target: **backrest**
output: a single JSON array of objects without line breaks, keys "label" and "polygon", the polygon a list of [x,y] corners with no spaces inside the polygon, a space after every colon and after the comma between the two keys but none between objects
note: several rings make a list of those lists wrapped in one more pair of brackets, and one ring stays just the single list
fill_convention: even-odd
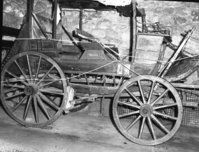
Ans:
[{"label": "backrest", "polygon": [[160,62],[163,58],[164,51],[162,46],[164,37],[161,35],[155,34],[157,35],[148,34],[144,33],[138,33],[137,36],[137,43],[135,51],[134,61],[133,64],[134,71],[140,74],[151,74],[155,75],[157,74],[153,72],[156,71],[158,71],[159,70],[154,68],[159,68],[159,60]]},{"label": "backrest", "polygon": [[37,14],[35,14],[33,13],[33,38],[45,38],[45,34],[46,34],[48,38],[52,38],[52,20]]}]

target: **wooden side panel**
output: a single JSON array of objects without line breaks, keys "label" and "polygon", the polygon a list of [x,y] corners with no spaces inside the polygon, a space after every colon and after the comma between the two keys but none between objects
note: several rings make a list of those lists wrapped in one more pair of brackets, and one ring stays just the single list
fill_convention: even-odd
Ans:
[{"label": "wooden side panel", "polygon": [[[57,61],[60,66],[66,73],[74,72],[81,73],[86,72],[93,73],[91,72],[108,73],[113,73],[117,74],[118,68],[118,64],[116,63],[108,64],[111,62],[98,62],[86,60],[80,60],[74,61],[64,60],[66,61],[60,60],[62,61],[57,60]],[[95,69],[97,70],[94,70]]]}]

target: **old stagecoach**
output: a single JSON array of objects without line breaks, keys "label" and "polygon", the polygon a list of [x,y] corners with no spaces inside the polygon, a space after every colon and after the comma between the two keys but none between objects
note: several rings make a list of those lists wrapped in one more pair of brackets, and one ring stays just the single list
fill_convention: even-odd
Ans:
[{"label": "old stagecoach", "polygon": [[[110,5],[111,1],[101,0],[52,0],[54,8],[53,15],[53,20],[49,20],[34,13],[32,1],[29,1],[29,6],[27,14],[18,37],[14,45],[5,58],[2,63],[1,80],[1,101],[4,108],[10,117],[22,125],[29,127],[43,127],[52,123],[64,112],[77,111],[100,98],[109,97],[114,97],[110,108],[113,118],[114,124],[121,134],[128,139],[133,142],[144,145],[153,145],[160,144],[170,139],[177,131],[181,124],[183,113],[183,106],[187,106],[198,107],[198,102],[185,102],[186,95],[181,90],[188,89],[189,91],[198,89],[199,85],[191,85],[183,83],[187,77],[197,70],[198,66],[198,56],[189,53],[184,48],[195,28],[185,32],[178,47],[171,43],[170,29],[159,26],[156,22],[150,29],[145,22],[145,10],[137,8],[136,2],[132,1],[123,1],[118,4]],[[80,21],[80,29],[75,29],[71,35],[61,24],[59,25],[70,39],[72,43],[66,45],[60,40],[56,38],[57,23],[56,22],[58,3],[61,9],[67,8],[78,9],[81,11],[92,9],[97,11],[110,10],[118,11],[120,14],[131,18],[131,47],[129,55],[122,57],[119,55],[118,50],[113,44],[103,44],[92,35],[82,30]],[[164,56],[167,46],[174,50],[172,55],[166,63]],[[48,24],[52,25],[52,29],[50,35],[44,27]],[[138,17],[141,23],[139,28],[137,24]],[[140,60],[146,60],[146,62],[140,62]],[[150,58],[153,53],[153,59]],[[149,45],[142,45],[146,43]]]}]

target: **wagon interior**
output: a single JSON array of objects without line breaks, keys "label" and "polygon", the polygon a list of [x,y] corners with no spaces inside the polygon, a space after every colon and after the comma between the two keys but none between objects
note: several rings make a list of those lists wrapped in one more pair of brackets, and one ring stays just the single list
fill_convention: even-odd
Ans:
[{"label": "wagon interior", "polygon": [[[114,123],[122,135],[133,142],[144,145],[153,145],[160,144],[170,139],[177,131],[182,121],[183,113],[183,105],[198,109],[198,102],[187,102],[187,89],[189,93],[198,89],[198,85],[183,84],[187,77],[198,69],[198,55],[189,54],[185,48],[186,44],[194,30],[194,28],[185,33],[179,46],[172,44],[171,30],[154,22],[152,27],[147,26],[145,18],[146,14],[144,8],[138,8],[137,3],[133,1],[129,4],[124,6],[117,6],[105,5],[99,1],[79,0],[54,0],[52,3],[54,7],[53,12],[53,20],[44,17],[34,13],[33,5],[33,1],[29,1],[29,10],[18,37],[10,51],[2,62],[3,68],[1,72],[1,98],[2,104],[6,112],[16,121],[24,126],[35,127],[43,127],[52,123],[64,112],[67,113],[80,110],[84,108],[89,104],[99,99],[102,101],[107,97],[114,98],[111,107],[111,111]],[[82,12],[91,10],[98,11],[117,11],[121,15],[131,18],[131,46],[129,50],[129,54],[125,56],[121,56],[117,47],[113,44],[104,44],[94,36],[82,29]],[[80,13],[80,21],[79,28],[75,29],[71,33],[63,26],[61,22],[57,23],[57,15],[58,5],[60,10],[69,9],[77,9]],[[167,47],[172,48],[173,52],[172,56],[167,60],[165,60],[165,52]],[[58,34],[59,30],[63,31],[70,41],[70,44],[61,39]]]}]

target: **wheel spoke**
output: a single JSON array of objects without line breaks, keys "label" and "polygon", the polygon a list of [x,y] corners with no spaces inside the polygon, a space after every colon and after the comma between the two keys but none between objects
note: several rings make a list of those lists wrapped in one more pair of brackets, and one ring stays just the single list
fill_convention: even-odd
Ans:
[{"label": "wheel spoke", "polygon": [[6,71],[6,72],[15,78],[19,81],[23,83],[23,84],[27,86],[29,84],[25,82],[21,80],[20,79],[20,78],[11,72],[7,70]]},{"label": "wheel spoke", "polygon": [[40,94],[39,94],[41,98],[45,101],[46,101],[46,103],[54,108],[54,109],[59,110],[60,108],[51,100],[43,94],[40,92]]},{"label": "wheel spoke", "polygon": [[24,100],[25,102],[25,98],[26,100],[28,96],[25,96],[25,97],[21,99],[17,105],[12,109],[12,113],[13,112],[23,103]]},{"label": "wheel spoke", "polygon": [[150,104],[150,102],[154,89],[155,83],[156,82],[152,81],[152,84],[150,92],[148,99],[147,104]]},{"label": "wheel spoke", "polygon": [[4,88],[3,93],[5,94],[19,90],[16,88],[9,88],[11,89],[7,89],[5,90]]},{"label": "wheel spoke", "polygon": [[31,99],[32,101],[32,96],[29,96],[29,99],[26,105],[23,117],[24,122],[25,121],[27,117],[30,105]]},{"label": "wheel spoke", "polygon": [[35,96],[33,98],[34,101],[33,106],[34,104],[35,115],[35,119],[36,123],[40,123],[39,122],[38,109],[37,100]]},{"label": "wheel spoke", "polygon": [[33,81],[32,70],[31,69],[29,57],[30,56],[26,55],[27,58],[28,68],[30,76],[30,78],[31,80],[29,81]]},{"label": "wheel spoke", "polygon": [[140,81],[141,80],[138,80],[138,84],[140,91],[142,99],[144,104],[146,104],[146,101],[144,96],[142,87]]},{"label": "wheel spoke", "polygon": [[134,98],[139,105],[142,105],[142,103],[138,100],[136,96],[130,92],[127,88],[124,89],[128,92],[126,93],[129,93],[130,96]]},{"label": "wheel spoke", "polygon": [[59,80],[54,80],[50,82],[42,85],[41,84],[40,88],[43,87],[45,87],[54,83],[58,81],[61,81]]},{"label": "wheel spoke", "polygon": [[120,104],[124,105],[138,109],[140,109],[140,106],[128,103],[119,101],[118,104]]},{"label": "wheel spoke", "polygon": [[149,123],[149,128],[151,131],[153,139],[156,140],[156,136],[154,130],[151,119],[150,117],[147,117],[147,119]]},{"label": "wheel spoke", "polygon": [[160,100],[169,90],[168,88],[167,90],[165,90],[154,102],[150,105],[152,106]]},{"label": "wheel spoke", "polygon": [[35,78],[35,82],[38,78],[39,70],[40,70],[41,60],[42,59],[40,55],[38,65]]},{"label": "wheel spoke", "polygon": [[[21,76],[20,78],[19,76],[20,80],[15,78],[9,78],[8,80],[8,77],[5,81],[1,81],[1,83],[6,83],[4,82],[9,83],[17,83],[23,81],[24,83],[25,79],[21,79]],[[26,83],[26,82],[25,81],[25,83]]]},{"label": "wheel spoke", "polygon": [[126,129],[127,132],[130,128],[132,128],[133,124],[134,126],[135,124],[141,117],[141,115],[139,115],[136,119],[132,121]]},{"label": "wheel spoke", "polygon": [[41,108],[47,117],[48,120],[51,119],[51,118],[44,105],[43,104],[42,100],[41,99],[37,94],[36,97],[40,106],[41,106]]},{"label": "wheel spoke", "polygon": [[176,120],[176,122],[178,118],[176,117],[175,117],[161,113],[159,112],[156,111],[152,112],[156,115],[157,115],[167,118],[174,120]]},{"label": "wheel spoke", "polygon": [[146,119],[147,118],[143,117],[140,129],[138,137],[140,140],[143,133],[145,123]]},{"label": "wheel spoke", "polygon": [[155,121],[158,126],[159,124],[159,126],[164,132],[168,134],[169,132],[169,131],[157,118],[153,115],[151,115],[151,118]]},{"label": "wheel spoke", "polygon": [[1,84],[4,86],[16,88],[22,89],[26,88],[23,86],[16,85],[6,84]]},{"label": "wheel spoke", "polygon": [[25,73],[20,66],[16,60],[14,61],[17,66],[26,80],[27,80],[28,83],[29,81],[27,78],[27,77]]},{"label": "wheel spoke", "polygon": [[177,106],[177,103],[172,103],[174,104],[164,105],[152,108],[155,110],[159,109],[163,109],[172,107]]},{"label": "wheel spoke", "polygon": [[49,70],[40,80],[37,84],[38,85],[43,81],[45,77],[49,74],[54,67],[53,65]]},{"label": "wheel spoke", "polygon": [[39,89],[40,92],[51,94],[64,96],[63,95],[65,94],[61,92],[57,92],[61,90],[54,91],[51,89]]},{"label": "wheel spoke", "polygon": [[131,112],[126,114],[120,115],[117,117],[121,118],[134,115],[139,113],[139,109],[138,111]]},{"label": "wheel spoke", "polygon": [[25,94],[26,93],[23,92],[16,94],[12,96],[6,97],[3,99],[7,100],[15,98],[21,96]]}]

